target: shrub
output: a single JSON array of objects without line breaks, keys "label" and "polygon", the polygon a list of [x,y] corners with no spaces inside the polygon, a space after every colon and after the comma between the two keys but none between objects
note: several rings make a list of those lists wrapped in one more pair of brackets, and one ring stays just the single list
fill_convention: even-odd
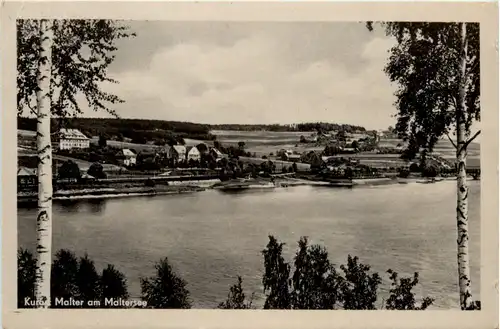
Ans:
[{"label": "shrub", "polygon": [[408,170],[404,169],[402,169],[401,171],[400,169],[399,176],[399,177],[403,178],[407,178],[409,176],[410,172]]}]

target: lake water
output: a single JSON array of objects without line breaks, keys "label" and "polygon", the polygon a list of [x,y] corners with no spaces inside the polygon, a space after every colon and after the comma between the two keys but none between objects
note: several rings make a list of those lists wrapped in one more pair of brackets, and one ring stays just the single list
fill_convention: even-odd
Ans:
[{"label": "lake water", "polygon": [[[361,261],[368,264],[386,280],[382,290],[387,292],[387,276],[384,272],[390,268],[408,276],[418,270],[422,284],[417,289],[418,294],[436,298],[434,308],[458,308],[458,298],[456,254],[456,221],[455,216],[456,182],[448,181],[435,184],[413,184],[341,189],[302,186],[272,191],[252,192],[241,194],[223,194],[214,190],[188,195],[176,195],[54,203],[54,250],[65,248],[72,250],[79,256],[88,253],[100,270],[110,262],[127,276],[131,296],[140,296],[140,277],[154,274],[154,262],[166,256],[180,275],[187,281],[195,307],[210,308],[225,300],[230,285],[241,275],[246,293],[256,292],[257,304],[262,303],[262,279],[263,261],[261,250],[267,245],[269,233],[287,244],[285,251],[286,258],[292,262],[298,239],[302,236],[309,236],[312,243],[319,243],[327,248],[331,261],[337,264],[345,264],[348,254],[359,256]],[[470,182],[470,245],[473,297],[479,300],[480,232],[480,182]],[[18,209],[18,237],[20,246],[34,250],[35,238],[35,209]]]}]

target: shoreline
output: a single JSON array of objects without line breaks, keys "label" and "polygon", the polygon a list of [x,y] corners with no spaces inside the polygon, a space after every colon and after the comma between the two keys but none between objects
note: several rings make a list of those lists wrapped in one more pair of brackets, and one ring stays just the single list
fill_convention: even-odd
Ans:
[{"label": "shoreline", "polygon": [[[148,196],[163,195],[185,194],[205,191],[209,189],[214,189],[214,187],[200,186],[190,185],[192,186],[183,186],[175,186],[155,187],[101,188],[65,190],[61,190],[54,193],[53,200],[76,200],[99,199],[118,198]],[[335,188],[348,187],[352,188],[385,185],[410,184],[423,183],[421,178],[385,178],[358,179],[354,179],[350,182],[333,182],[295,178],[281,179],[277,180],[276,186],[268,189],[275,189],[302,186],[317,186]],[[37,192],[17,192],[17,203],[30,203],[37,202]],[[450,177],[432,182],[424,182],[432,184],[447,181],[456,180],[454,177]],[[468,181],[473,179],[467,179]]]},{"label": "shoreline", "polygon": [[[75,200],[98,199],[119,198],[141,196],[170,195],[177,194],[183,194],[199,192],[206,190],[205,188],[194,186],[188,187],[182,186],[184,187],[168,188],[105,188],[97,189],[75,190],[62,190],[54,193],[53,200]],[[18,204],[21,203],[30,203],[37,202],[37,195],[36,191],[31,193],[22,195],[18,194],[17,199]]]}]

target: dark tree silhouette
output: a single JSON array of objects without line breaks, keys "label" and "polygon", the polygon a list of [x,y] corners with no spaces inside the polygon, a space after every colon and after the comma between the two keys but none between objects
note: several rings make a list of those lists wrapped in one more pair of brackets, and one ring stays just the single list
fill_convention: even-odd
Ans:
[{"label": "dark tree silhouette", "polygon": [[102,164],[96,162],[91,165],[87,171],[88,175],[92,176],[96,178],[106,178],[107,176],[102,165]]},{"label": "dark tree silhouette", "polygon": [[265,272],[263,276],[262,281],[266,295],[266,299],[264,309],[289,309],[292,307],[289,286],[290,265],[286,263],[282,255],[283,248],[284,244],[278,242],[276,238],[272,236],[269,236],[269,243],[263,251]]},{"label": "dark tree silhouette", "polygon": [[100,135],[99,138],[98,143],[99,147],[103,148],[107,146],[107,140],[105,136],[104,135]]},{"label": "dark tree silhouette", "polygon": [[378,286],[382,282],[378,273],[369,274],[370,266],[358,262],[358,257],[351,257],[349,254],[347,265],[341,265],[340,267],[344,274],[340,279],[339,285],[342,296],[342,300],[343,308],[347,310],[372,310],[376,309],[377,293]]},{"label": "dark tree silhouette", "polygon": [[226,301],[219,304],[218,307],[220,309],[252,309],[252,303],[254,295],[252,294],[249,301],[246,300],[246,297],[242,287],[242,279],[239,275],[237,280],[238,280],[236,284],[230,287],[230,291]]},{"label": "dark tree silhouette", "polygon": [[189,292],[186,288],[186,282],[175,273],[169,263],[167,258],[164,258],[155,265],[156,271],[156,275],[148,278],[141,278],[141,283],[142,299],[147,302],[148,308],[171,308],[186,309],[191,308],[191,304],[189,296]]},{"label": "dark tree silhouette", "polygon": [[337,282],[338,282],[336,271],[328,259],[328,254],[325,248],[318,245],[308,246],[308,241],[307,237],[301,237],[298,243],[298,249],[295,258],[295,270],[292,278],[293,292],[293,304],[295,309],[334,309],[336,303],[338,298]]},{"label": "dark tree silhouette", "polygon": [[418,306],[415,299],[415,295],[411,290],[419,283],[418,277],[418,273],[414,273],[413,278],[400,278],[398,283],[398,273],[393,271],[389,269],[387,272],[390,276],[392,282],[391,284],[390,295],[386,302],[386,309],[393,310],[425,310],[433,303],[434,299],[429,297],[425,297],[422,302],[420,306]]},{"label": "dark tree silhouette", "polygon": [[125,276],[112,265],[108,265],[102,272],[100,277],[101,297],[101,305],[105,305],[105,298],[111,298],[118,299],[116,298],[128,299],[129,295],[127,286],[127,282]]},{"label": "dark tree silhouette", "polygon": [[59,178],[64,179],[80,179],[81,175],[81,171],[76,163],[70,160],[69,160],[65,162],[64,162],[58,170],[58,174]]},{"label": "dark tree silhouette", "polygon": [[24,308],[31,307],[27,304],[25,304],[25,298],[29,298],[32,301],[35,297],[34,286],[35,282],[36,270],[36,260],[30,252],[24,249],[19,249],[18,254],[18,271],[17,290],[18,288],[17,296],[18,300],[17,301],[18,308]]},{"label": "dark tree silhouette", "polygon": [[78,271],[76,277],[76,283],[78,288],[79,296],[79,300],[84,301],[84,307],[86,307],[88,301],[94,301],[99,300],[101,295],[100,288],[100,278],[97,272],[94,263],[86,254],[85,256],[80,258]]}]

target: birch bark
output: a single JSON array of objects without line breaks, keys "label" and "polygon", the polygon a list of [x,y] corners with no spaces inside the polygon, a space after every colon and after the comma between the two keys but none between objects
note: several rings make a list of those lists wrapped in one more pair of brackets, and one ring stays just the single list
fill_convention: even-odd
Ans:
[{"label": "birch bark", "polygon": [[51,258],[52,250],[52,196],[53,192],[52,181],[52,154],[50,129],[51,111],[50,87],[51,75],[51,58],[53,37],[51,20],[40,20],[39,24],[40,42],[40,55],[38,64],[37,81],[37,91],[36,95],[37,105],[37,132],[38,176],[38,205],[37,228],[37,244],[36,251],[37,255],[35,289],[35,297],[38,308],[46,308],[50,307]]},{"label": "birch bark", "polygon": [[466,178],[466,159],[467,155],[466,148],[466,127],[465,123],[466,101],[465,97],[466,79],[467,38],[466,37],[467,28],[465,23],[460,23],[461,48],[460,67],[460,83],[458,96],[456,116],[457,138],[457,151],[456,155],[457,161],[457,232],[458,236],[457,243],[457,257],[459,282],[460,304],[462,310],[471,309],[473,305],[471,291],[469,256],[468,208],[468,188]]}]

